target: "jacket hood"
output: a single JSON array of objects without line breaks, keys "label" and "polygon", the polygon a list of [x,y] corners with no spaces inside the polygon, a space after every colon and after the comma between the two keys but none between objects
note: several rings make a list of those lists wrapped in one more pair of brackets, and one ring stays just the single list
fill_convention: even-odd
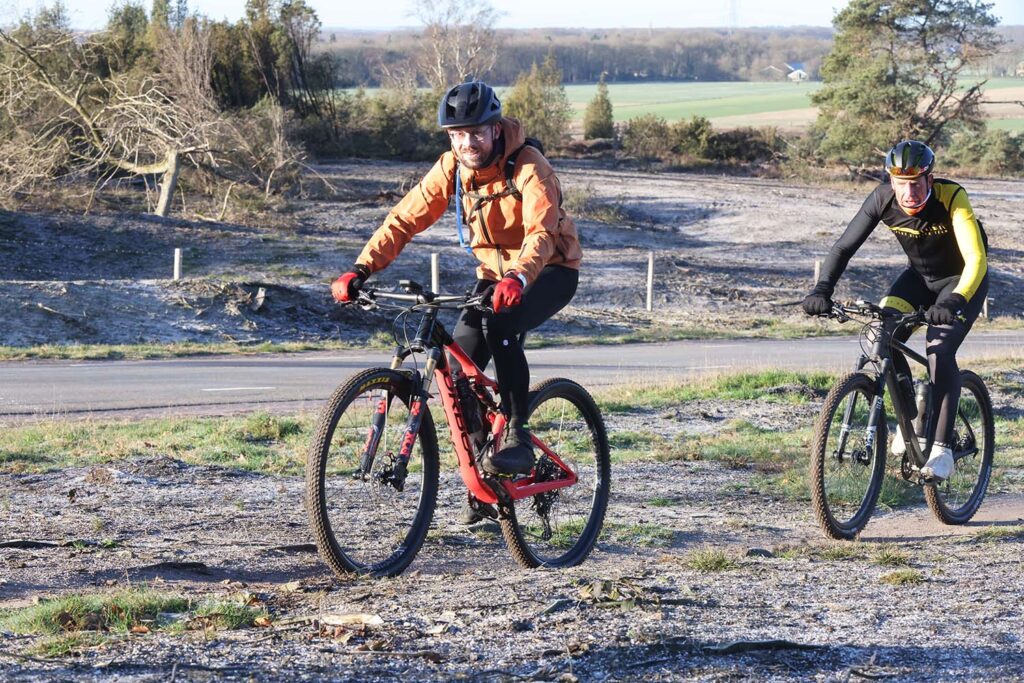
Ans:
[{"label": "jacket hood", "polygon": [[503,117],[500,121],[502,128],[502,135],[504,142],[504,151],[501,157],[495,165],[503,166],[510,154],[524,145],[526,136],[522,125],[517,118]]}]

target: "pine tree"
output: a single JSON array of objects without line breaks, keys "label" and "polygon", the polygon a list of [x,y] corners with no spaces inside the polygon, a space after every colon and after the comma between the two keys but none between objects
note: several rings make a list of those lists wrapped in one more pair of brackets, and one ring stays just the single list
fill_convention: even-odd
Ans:
[{"label": "pine tree", "polygon": [[523,125],[527,135],[538,138],[547,146],[554,146],[561,143],[567,131],[571,110],[562,82],[562,72],[557,66],[553,55],[549,53],[540,67],[534,62],[529,73],[520,74],[503,104],[506,115],[517,118]]},{"label": "pine tree", "polygon": [[969,71],[995,53],[1001,42],[994,29],[999,21],[990,13],[991,5],[970,0],[852,0],[834,19],[836,35],[833,49],[824,62],[821,71],[825,84],[811,99],[820,108],[814,131],[820,140],[818,152],[826,158],[841,159],[849,163],[877,163],[881,154],[900,139],[917,139],[933,144],[942,143],[955,128],[981,126],[980,100],[984,81],[963,82]]},{"label": "pine tree", "polygon": [[602,72],[597,88],[597,93],[586,108],[583,121],[584,139],[609,138],[614,137],[614,125],[612,104],[608,95],[608,88]]}]

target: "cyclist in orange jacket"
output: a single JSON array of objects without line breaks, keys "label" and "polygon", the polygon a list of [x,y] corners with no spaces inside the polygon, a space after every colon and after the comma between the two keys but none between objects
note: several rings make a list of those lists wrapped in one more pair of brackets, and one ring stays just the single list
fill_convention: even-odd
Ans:
[{"label": "cyclist in orange jacket", "polygon": [[[575,225],[561,207],[562,192],[552,167],[537,146],[529,144],[517,119],[503,117],[499,99],[489,85],[476,80],[455,86],[444,95],[438,109],[438,125],[448,133],[452,149],[443,153],[423,179],[395,206],[365,246],[352,269],[331,284],[335,300],[351,301],[366,278],[388,266],[411,240],[442,217],[454,197],[460,243],[478,260],[476,294],[489,290],[494,314],[485,316],[475,311],[463,311],[452,335],[482,369],[493,356],[503,410],[509,419],[503,449],[482,460],[483,469],[494,474],[527,473],[534,465],[534,455],[527,421],[529,368],[518,336],[542,324],[569,303],[576,292],[581,251]],[[468,245],[464,242],[463,229],[469,233]]]},{"label": "cyclist in orange jacket", "polygon": [[[885,167],[890,180],[874,189],[830,252],[815,288],[802,302],[805,313],[821,316],[832,311],[831,295],[849,260],[881,221],[890,228],[908,256],[908,266],[892,285],[880,305],[906,314],[926,305],[928,326],[926,347],[932,384],[933,410],[924,435],[918,435],[923,443],[927,435],[935,434],[929,458],[920,473],[939,481],[948,478],[955,467],[950,443],[961,390],[960,374],[955,355],[980,312],[988,291],[986,235],[970,204],[965,189],[956,182],[933,177],[935,154],[926,144],[909,139],[894,146],[886,156]],[[907,360],[897,357],[896,373],[913,406],[913,393]],[[906,449],[901,433],[896,433],[891,452],[900,456]],[[906,341],[911,331],[904,332],[899,341]]]}]

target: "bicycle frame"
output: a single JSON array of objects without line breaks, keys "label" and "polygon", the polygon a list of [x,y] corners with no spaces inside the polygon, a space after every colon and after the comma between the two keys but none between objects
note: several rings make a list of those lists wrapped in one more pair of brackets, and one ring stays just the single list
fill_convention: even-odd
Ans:
[{"label": "bicycle frame", "polygon": [[[487,392],[497,392],[498,383],[482,371],[436,319],[443,303],[463,301],[463,297],[437,297],[429,293],[398,294],[377,292],[378,296],[406,301],[414,301],[423,307],[423,314],[415,338],[407,345],[397,347],[390,367],[393,371],[401,369],[406,358],[415,353],[426,351],[425,371],[411,370],[411,377],[415,389],[398,459],[399,472],[395,476],[395,486],[401,486],[430,395],[432,381],[436,381],[448,424],[462,479],[469,491],[482,503],[493,504],[500,502],[498,497],[516,500],[531,497],[549,491],[574,485],[577,481],[576,472],[534,434],[532,443],[566,474],[564,478],[536,482],[534,474],[514,479],[488,477],[476,467],[473,449],[451,367],[447,359],[449,355],[457,361],[478,396],[488,399],[491,418],[484,421],[491,427],[492,448],[497,448],[505,426],[505,418]],[[383,430],[389,399],[383,396],[372,423],[361,460],[361,471],[368,472]]]},{"label": "bicycle frame", "polygon": [[[907,452],[919,470],[926,462],[934,441],[934,434],[928,434],[924,449],[919,443],[913,421],[908,415],[910,407],[906,405],[903,392],[899,390],[891,354],[898,353],[924,367],[928,382],[928,359],[893,336],[903,326],[923,323],[921,313],[904,315],[898,317],[887,317],[879,306],[858,301],[855,307],[837,306],[835,316],[844,319],[850,319],[846,314],[852,312],[869,313],[881,323],[870,355],[862,353],[855,365],[855,371],[862,371],[869,363],[876,367],[876,383],[866,439],[867,452],[872,452],[882,409],[885,390],[889,393],[896,419],[905,442]],[[851,402],[845,407],[843,431],[840,435],[840,448],[844,448],[848,435],[848,425],[852,417],[853,403]],[[971,450],[953,454],[956,460],[972,455]],[[917,419],[924,419],[925,415],[919,415]],[[963,422],[969,427],[969,420]]]}]

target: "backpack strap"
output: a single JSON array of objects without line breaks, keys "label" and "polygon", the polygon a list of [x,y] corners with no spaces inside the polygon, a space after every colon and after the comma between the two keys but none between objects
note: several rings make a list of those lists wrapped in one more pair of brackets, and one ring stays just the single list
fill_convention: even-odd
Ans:
[{"label": "backpack strap", "polygon": [[460,172],[460,164],[456,161],[455,176],[454,174],[455,194],[456,224],[458,237],[460,245],[468,254],[473,255],[473,250],[465,240],[463,229],[464,225],[463,221],[462,192]]}]

